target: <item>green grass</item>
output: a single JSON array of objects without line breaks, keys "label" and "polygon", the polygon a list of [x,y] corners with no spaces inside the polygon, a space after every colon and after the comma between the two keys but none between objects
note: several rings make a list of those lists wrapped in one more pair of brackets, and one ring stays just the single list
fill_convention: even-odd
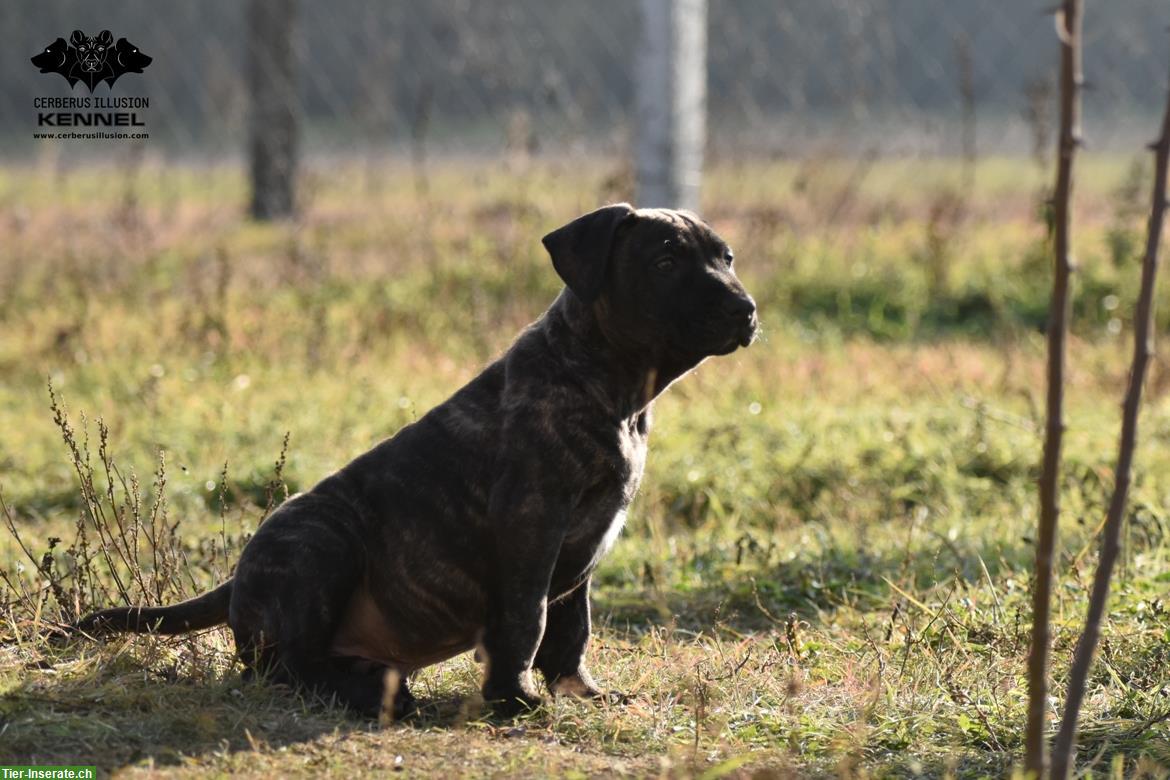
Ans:
[{"label": "green grass", "polygon": [[[70,617],[8,536],[0,536],[0,567],[29,600],[0,585],[0,761],[93,762],[110,771],[271,775],[327,771],[374,775],[398,768],[417,775],[776,776],[1007,775],[1021,758],[1035,493],[1043,402],[1043,327],[1049,282],[1039,174],[1024,161],[988,160],[977,169],[975,191],[955,205],[960,168],[950,161],[880,161],[859,174],[851,162],[829,160],[713,169],[703,210],[735,248],[743,277],[760,302],[766,336],[750,349],[706,363],[659,401],[646,478],[626,531],[596,576],[593,668],[605,685],[634,695],[624,708],[557,701],[513,724],[488,721],[478,700],[479,666],[465,656],[424,671],[414,686],[425,706],[416,721],[392,726],[363,723],[284,691],[242,684],[224,631],[178,640],[139,639],[53,648],[36,636],[40,621]],[[93,506],[132,519],[130,473],[138,474],[141,522],[160,533],[160,563],[142,540],[135,597],[170,598],[217,582],[264,513],[286,432],[290,439],[279,481],[301,490],[449,396],[539,313],[560,286],[538,243],[544,232],[602,200],[627,196],[627,173],[614,165],[577,163],[578,167],[437,165],[421,190],[408,168],[310,170],[303,218],[293,225],[253,226],[239,219],[244,189],[235,169],[145,167],[132,178],[115,169],[0,171],[0,490],[36,561],[50,548],[55,571],[70,573],[78,518],[94,544]],[[1056,712],[1093,572],[1095,534],[1108,499],[1137,270],[1146,165],[1088,158],[1080,176],[1076,321],[1071,354],[1054,663]],[[1081,760],[1095,775],[1168,776],[1169,646],[1170,380],[1161,351],[1151,373],[1122,567],[1085,708]],[[88,502],[48,404],[50,378],[97,473]],[[114,573],[98,556],[78,601],[112,599]],[[107,494],[97,419],[108,428],[108,455],[119,469]],[[158,453],[165,454],[165,505],[155,506]]]}]

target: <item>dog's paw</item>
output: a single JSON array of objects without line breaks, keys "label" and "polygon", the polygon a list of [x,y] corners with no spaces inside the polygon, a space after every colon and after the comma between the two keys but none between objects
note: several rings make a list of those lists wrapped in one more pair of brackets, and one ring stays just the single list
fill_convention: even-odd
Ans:
[{"label": "dog's paw", "polygon": [[604,690],[593,685],[585,686],[570,678],[561,678],[550,686],[553,694],[557,696],[563,696],[613,705],[624,705],[630,701],[630,697],[622,692],[614,690]]},{"label": "dog's paw", "polygon": [[418,710],[418,702],[407,686],[406,680],[398,670],[391,669],[384,672],[382,700],[378,716],[379,722],[383,725],[389,725],[417,714]]},{"label": "dog's paw", "polygon": [[494,716],[504,718],[511,718],[534,710],[541,706],[543,699],[539,696],[518,687],[509,690],[485,688],[483,692],[484,699],[490,708]]},{"label": "dog's paw", "polygon": [[553,695],[585,699],[613,704],[624,704],[629,701],[629,697],[621,692],[601,689],[587,672],[584,671],[558,677],[549,684],[549,688]]},{"label": "dog's paw", "polygon": [[556,678],[548,685],[552,694],[558,696],[566,696],[585,699],[597,699],[605,696],[605,692],[600,689],[589,675],[580,673],[574,673]]},{"label": "dog's paw", "polygon": [[628,704],[632,701],[632,696],[623,692],[615,690],[609,690],[607,691],[602,691],[596,700],[604,702],[611,705],[620,706]]},{"label": "dog's paw", "polygon": [[415,697],[408,691],[399,692],[390,703],[384,702],[378,714],[378,719],[381,724],[388,725],[402,721],[418,714],[418,703]]}]

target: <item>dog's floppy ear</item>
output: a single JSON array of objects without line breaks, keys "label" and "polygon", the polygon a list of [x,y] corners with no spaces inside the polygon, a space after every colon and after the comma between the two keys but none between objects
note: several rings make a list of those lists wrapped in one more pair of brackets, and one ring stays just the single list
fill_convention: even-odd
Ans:
[{"label": "dog's floppy ear", "polygon": [[541,241],[549,253],[556,271],[571,291],[585,303],[592,303],[601,293],[615,234],[619,225],[634,213],[634,208],[626,202],[603,207],[588,213],[546,235]]}]

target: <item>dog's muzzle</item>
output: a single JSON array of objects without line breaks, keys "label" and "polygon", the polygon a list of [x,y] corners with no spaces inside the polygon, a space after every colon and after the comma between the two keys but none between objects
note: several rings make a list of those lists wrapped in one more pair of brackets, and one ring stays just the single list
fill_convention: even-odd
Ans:
[{"label": "dog's muzzle", "polygon": [[749,347],[755,340],[759,331],[759,327],[758,316],[753,312],[749,322],[743,327],[739,335],[738,345],[742,347]]},{"label": "dog's muzzle", "polygon": [[722,306],[723,313],[733,330],[734,345],[748,347],[754,340],[758,332],[759,325],[756,304],[750,296],[737,296]]}]

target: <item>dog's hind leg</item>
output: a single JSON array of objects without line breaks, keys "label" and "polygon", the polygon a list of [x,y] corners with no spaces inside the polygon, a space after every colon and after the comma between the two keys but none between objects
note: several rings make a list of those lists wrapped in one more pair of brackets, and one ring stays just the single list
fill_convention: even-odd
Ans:
[{"label": "dog's hind leg", "polygon": [[[353,658],[331,656],[319,637],[331,635],[332,627],[286,614],[282,617],[295,625],[280,625],[274,637],[252,634],[244,636],[237,632],[237,646],[248,677],[276,684],[284,684],[315,695],[327,701],[332,700],[358,714],[368,717],[378,717],[384,709],[398,719],[413,710],[414,702],[403,678],[399,677],[386,666]],[[323,612],[319,604],[305,603],[305,610],[319,615]],[[388,680],[395,682],[395,690],[391,691],[392,702],[386,701]]]},{"label": "dog's hind leg", "polygon": [[363,717],[377,718],[384,714],[398,720],[413,714],[417,708],[416,700],[410,690],[405,676],[385,665],[349,657],[330,657],[318,659],[289,659],[286,654],[263,678],[269,682],[286,684],[299,690],[309,692],[328,702],[332,701]]},{"label": "dog's hind leg", "polygon": [[[287,685],[302,692],[312,694],[327,702],[334,702],[361,716],[375,718],[385,710],[393,713],[396,718],[402,716],[413,707],[413,702],[404,684],[398,688],[403,694],[403,708],[398,707],[397,691],[393,703],[385,702],[388,669],[384,667],[355,668],[350,659],[342,659],[323,656],[315,657],[287,652],[286,647],[282,653],[272,655],[270,663],[256,666],[252,677],[266,683]],[[410,698],[410,705],[405,704]]]},{"label": "dog's hind leg", "polygon": [[[378,717],[384,705],[386,667],[354,663],[354,659],[335,658],[330,652],[334,634],[363,572],[364,558],[361,541],[355,529],[324,502],[302,499],[287,506],[263,525],[245,550],[235,575],[229,618],[242,662],[252,674],[268,681],[288,684],[342,705],[362,715]],[[394,715],[405,714],[412,704],[409,692],[402,684],[394,698]]]},{"label": "dog's hind leg", "polygon": [[395,721],[413,714],[417,709],[417,703],[408,686],[406,675],[399,670],[367,659],[344,656],[330,658],[329,663],[336,677],[336,691],[353,686],[355,696],[361,700],[369,696],[368,691],[378,691],[381,698],[378,707],[372,711],[362,710],[366,715],[390,714]]}]

